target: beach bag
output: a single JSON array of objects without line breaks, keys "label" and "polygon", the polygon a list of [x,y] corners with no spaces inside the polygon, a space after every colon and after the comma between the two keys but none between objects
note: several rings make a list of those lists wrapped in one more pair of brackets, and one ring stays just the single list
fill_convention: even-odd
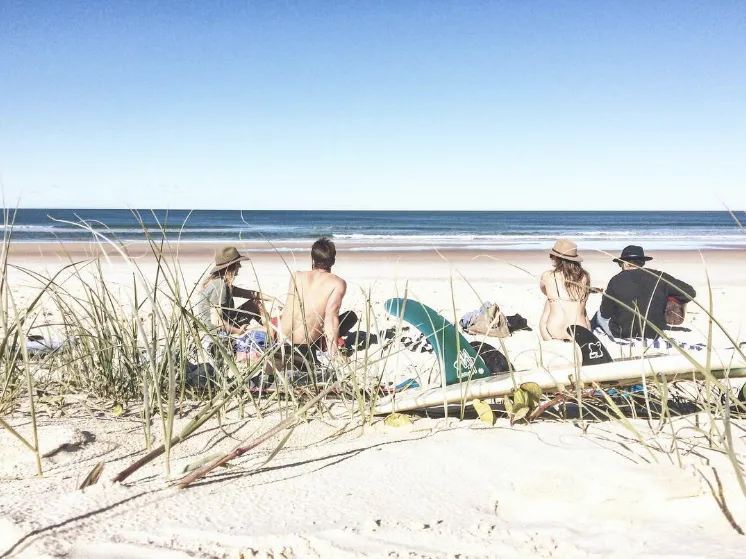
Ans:
[{"label": "beach bag", "polygon": [[490,345],[480,341],[474,341],[469,343],[470,345],[482,359],[487,367],[491,375],[507,372],[513,368],[505,355],[496,348]]},{"label": "beach bag", "polygon": [[683,323],[685,315],[685,307],[686,303],[682,303],[676,296],[669,296],[666,305],[664,313],[666,324],[675,326],[680,325]]},{"label": "beach bag", "polygon": [[498,304],[491,304],[485,308],[483,312],[474,320],[467,330],[469,334],[475,335],[479,334],[483,335],[503,338],[511,336],[505,316],[500,310]]}]

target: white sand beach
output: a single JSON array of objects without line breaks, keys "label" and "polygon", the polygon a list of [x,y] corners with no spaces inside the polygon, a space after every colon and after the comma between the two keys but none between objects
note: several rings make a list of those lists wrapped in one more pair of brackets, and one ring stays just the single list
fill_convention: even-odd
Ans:
[{"label": "white sand beach", "polygon": [[[261,417],[252,404],[232,405],[171,452],[171,477],[161,456],[121,483],[111,483],[113,476],[146,453],[140,402],[125,403],[121,416],[114,413],[112,401],[96,395],[68,394],[64,402],[39,401],[38,418],[44,476],[38,479],[33,454],[6,430],[0,430],[0,557],[516,557],[742,557],[746,522],[746,494],[739,485],[746,456],[746,419],[732,418],[728,443],[722,438],[723,423],[709,424],[707,414],[686,415],[668,422],[631,418],[624,421],[556,420],[549,417],[513,426],[502,416],[491,426],[479,420],[413,416],[413,424],[401,427],[386,426],[381,418],[350,416],[350,402],[332,400],[309,411],[274,458],[270,454],[289,432],[285,431],[183,490],[172,487],[184,467],[263,433],[287,417],[291,406],[267,408]],[[382,309],[386,298],[407,294],[455,320],[487,300],[497,302],[506,315],[521,314],[532,328],[503,339],[509,357],[517,369],[573,363],[573,344],[540,340],[538,322],[544,303],[537,277],[550,266],[546,252],[364,252],[341,249],[333,271],[349,282],[343,307],[361,314],[360,329],[379,334],[397,323]],[[745,341],[746,260],[742,250],[652,252],[651,266],[687,281],[697,289],[697,302],[709,309],[735,341]],[[310,267],[307,247],[251,255],[261,291],[283,298],[291,270]],[[8,262],[50,277],[67,261],[86,258],[88,246],[12,245]],[[433,354],[409,351],[395,340],[396,349],[385,363],[376,365],[391,383],[436,370]],[[210,264],[212,246],[181,245],[179,259],[184,285],[194,285]],[[133,280],[133,267],[114,254],[100,265],[109,286],[120,286],[125,305]],[[678,341],[708,342],[708,314],[690,303],[683,330],[673,333]],[[618,270],[609,254],[582,252],[594,286],[603,287]],[[7,272],[16,306],[24,308],[38,292],[38,281],[14,267]],[[26,438],[32,435],[27,402],[1,417]],[[100,483],[79,491],[78,485],[98,462],[105,462]],[[182,404],[174,432],[196,415],[198,401]],[[135,259],[147,278],[154,282],[155,260],[145,253]],[[713,348],[726,348],[733,342],[716,326],[711,339]],[[256,289],[257,280],[245,265],[236,284]],[[163,442],[162,420],[156,416],[152,424],[153,447]],[[587,312],[595,313],[601,296],[592,294]],[[54,323],[56,309],[48,308],[46,319]],[[70,279],[70,294],[78,289]]]}]

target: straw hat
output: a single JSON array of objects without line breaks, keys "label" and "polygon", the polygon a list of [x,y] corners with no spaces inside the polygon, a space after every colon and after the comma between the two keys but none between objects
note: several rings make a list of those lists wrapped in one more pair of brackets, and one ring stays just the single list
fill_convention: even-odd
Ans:
[{"label": "straw hat", "polygon": [[210,272],[211,274],[228,267],[238,262],[249,259],[249,256],[241,255],[235,247],[230,246],[228,247],[224,247],[216,251],[215,256],[215,265]]},{"label": "straw hat", "polygon": [[621,254],[619,258],[616,258],[612,261],[619,263],[623,262],[638,261],[647,261],[652,260],[652,257],[646,256],[644,250],[641,246],[633,245],[629,245],[623,249]]},{"label": "straw hat", "polygon": [[581,262],[584,260],[577,253],[577,244],[567,239],[560,239],[555,242],[554,247],[550,250],[550,254],[558,258],[575,262]]}]

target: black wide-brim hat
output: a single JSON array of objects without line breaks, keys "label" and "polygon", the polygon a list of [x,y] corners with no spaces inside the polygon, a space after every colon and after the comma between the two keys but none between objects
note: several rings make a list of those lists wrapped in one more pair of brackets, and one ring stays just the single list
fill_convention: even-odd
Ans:
[{"label": "black wide-brim hat", "polygon": [[652,257],[646,256],[642,247],[635,245],[629,245],[623,249],[621,254],[619,258],[616,258],[612,261],[619,263],[619,262],[642,261],[647,261],[652,260]]}]

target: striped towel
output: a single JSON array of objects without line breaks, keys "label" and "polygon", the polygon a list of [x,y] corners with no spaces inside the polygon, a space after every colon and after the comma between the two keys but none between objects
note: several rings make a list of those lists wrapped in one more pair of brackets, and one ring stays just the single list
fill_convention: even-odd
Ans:
[{"label": "striped towel", "polygon": [[596,327],[593,332],[601,341],[608,340],[620,346],[627,346],[631,348],[646,350],[658,350],[668,352],[675,347],[690,351],[700,351],[706,348],[708,344],[702,343],[692,344],[685,342],[673,340],[670,341],[662,338],[617,338],[610,335],[600,328]]}]

